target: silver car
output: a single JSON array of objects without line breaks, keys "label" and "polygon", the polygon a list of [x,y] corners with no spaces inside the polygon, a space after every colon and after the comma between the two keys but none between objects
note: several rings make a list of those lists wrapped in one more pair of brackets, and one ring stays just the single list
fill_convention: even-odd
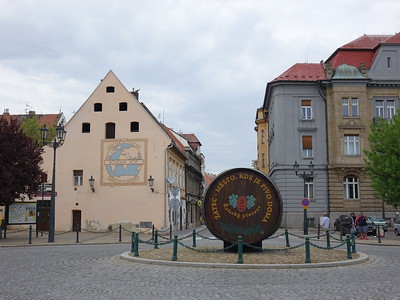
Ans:
[{"label": "silver car", "polygon": [[400,219],[398,220],[394,223],[394,232],[398,237],[400,234]]}]

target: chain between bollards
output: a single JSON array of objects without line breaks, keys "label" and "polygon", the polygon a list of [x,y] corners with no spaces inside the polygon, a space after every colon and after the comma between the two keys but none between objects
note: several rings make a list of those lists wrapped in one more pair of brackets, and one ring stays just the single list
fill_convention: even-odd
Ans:
[{"label": "chain between bollards", "polygon": [[288,230],[286,228],[285,230],[285,235],[286,243],[286,247],[290,247],[289,238]]},{"label": "chain between bollards", "polygon": [[305,259],[305,263],[311,263],[310,252],[310,244],[309,237],[306,237],[305,242],[305,253],[306,257]]},{"label": "chain between bollards", "polygon": [[351,249],[351,245],[350,236],[349,234],[346,234],[346,238],[347,250],[347,259],[352,259]]},{"label": "chain between bollards", "polygon": [[238,236],[238,257],[237,264],[243,264],[243,241],[242,236]]},{"label": "chain between bollards", "polygon": [[178,235],[174,235],[173,246],[173,252],[172,261],[177,261],[177,256],[178,240]]}]

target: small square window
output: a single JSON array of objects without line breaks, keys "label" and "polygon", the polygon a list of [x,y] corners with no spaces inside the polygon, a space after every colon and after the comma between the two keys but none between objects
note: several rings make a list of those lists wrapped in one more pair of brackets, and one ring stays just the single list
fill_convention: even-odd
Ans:
[{"label": "small square window", "polygon": [[119,105],[119,111],[127,111],[127,102],[120,102]]},{"label": "small square window", "polygon": [[109,93],[114,93],[115,91],[115,87],[113,86],[107,86],[106,88],[106,92]]},{"label": "small square window", "polygon": [[82,133],[90,133],[90,123],[82,123]]},{"label": "small square window", "polygon": [[130,131],[133,132],[139,132],[139,122],[131,122],[131,126]]},{"label": "small square window", "polygon": [[97,112],[101,112],[102,110],[102,103],[95,103],[94,106],[94,111]]},{"label": "small square window", "polygon": [[74,181],[73,185],[76,186],[82,186],[83,184],[83,170],[73,170],[73,175]]}]

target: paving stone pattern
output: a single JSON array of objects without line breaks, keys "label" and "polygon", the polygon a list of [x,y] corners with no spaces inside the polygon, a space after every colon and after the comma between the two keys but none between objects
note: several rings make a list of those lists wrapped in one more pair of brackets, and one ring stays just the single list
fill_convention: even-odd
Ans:
[{"label": "paving stone pattern", "polygon": [[[356,265],[330,268],[253,270],[221,269],[149,265],[130,262],[119,259],[119,254],[130,250],[130,244],[101,244],[97,245],[83,245],[12,247],[0,248],[0,300],[24,299],[177,299],[319,299],[400,299],[400,290],[399,277],[400,271],[399,246],[358,245],[357,250],[367,254],[371,257],[370,262]],[[201,240],[198,244],[209,244],[213,241]]]}]

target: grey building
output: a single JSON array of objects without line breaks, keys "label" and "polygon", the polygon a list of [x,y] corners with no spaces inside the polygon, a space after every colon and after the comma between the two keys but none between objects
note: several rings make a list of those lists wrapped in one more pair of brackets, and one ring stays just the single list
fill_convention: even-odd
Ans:
[{"label": "grey building", "polygon": [[[321,216],[328,211],[328,184],[326,167],[327,163],[327,156],[326,103],[324,98],[321,94],[321,88],[317,80],[325,79],[324,70],[320,64],[296,64],[267,85],[263,107],[267,111],[268,133],[268,159],[270,168],[269,175],[276,183],[280,191],[283,201],[283,211],[282,226],[289,227],[302,225],[304,218],[304,209],[301,203],[305,193],[310,202],[307,213],[309,226],[317,225]],[[299,175],[304,173],[310,174],[310,163],[314,164],[314,171],[312,176],[304,179],[296,176],[293,165],[296,161],[299,166]]]}]

